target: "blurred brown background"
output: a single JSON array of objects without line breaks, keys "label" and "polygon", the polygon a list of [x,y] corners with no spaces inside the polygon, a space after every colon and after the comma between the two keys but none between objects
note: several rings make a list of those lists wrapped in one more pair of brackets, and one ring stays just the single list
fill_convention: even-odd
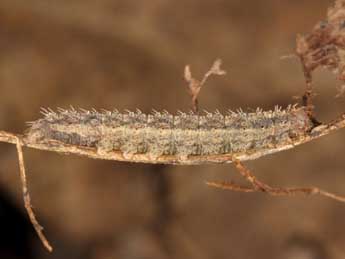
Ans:
[{"label": "blurred brown background", "polygon": [[[296,34],[310,31],[316,22],[325,17],[327,8],[334,1],[318,0],[270,0],[254,1],[226,0],[188,0],[178,1],[156,0],[72,0],[48,1],[0,0],[0,129],[19,133],[26,129],[25,122],[39,118],[40,107],[80,107],[85,108],[131,110],[138,108],[145,112],[165,109],[174,114],[178,110],[188,111],[190,102],[183,79],[183,66],[190,63],[194,77],[201,77],[217,57],[221,57],[228,74],[224,77],[212,78],[203,90],[200,99],[202,109],[224,111],[228,109],[261,107],[268,110],[277,104],[284,106],[295,101],[292,97],[303,93],[303,78],[298,60],[280,58],[294,52]],[[274,198],[259,194],[247,194],[228,192],[209,188],[203,183],[207,180],[241,180],[231,165],[175,166],[157,166],[93,160],[75,156],[62,156],[54,153],[24,149],[31,194],[37,215],[56,251],[50,255],[44,251],[27,220],[22,201],[18,165],[14,146],[0,143],[0,258],[84,258],[88,259],[173,258],[239,258],[312,259],[345,258],[345,205],[320,197],[296,197]],[[334,134],[295,149],[247,163],[259,178],[275,186],[316,186],[345,195],[344,130]],[[329,72],[319,71],[316,76],[317,96],[317,115],[323,120],[331,119],[344,110],[344,99],[335,99],[337,82]]]}]

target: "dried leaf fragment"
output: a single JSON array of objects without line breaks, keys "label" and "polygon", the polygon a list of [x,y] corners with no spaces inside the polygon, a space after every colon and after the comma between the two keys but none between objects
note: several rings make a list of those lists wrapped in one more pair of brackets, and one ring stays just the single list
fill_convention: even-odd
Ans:
[{"label": "dried leaf fragment", "polygon": [[198,96],[202,87],[206,82],[208,78],[212,75],[225,75],[227,71],[225,71],[220,68],[222,63],[221,59],[217,59],[213,64],[211,68],[205,74],[202,80],[200,81],[194,78],[193,77],[189,65],[186,65],[184,71],[184,78],[188,84],[189,94],[191,95],[192,101],[192,107],[194,112],[198,112],[199,109],[198,104]]},{"label": "dried leaf fragment", "polygon": [[[334,7],[333,7],[328,10],[327,19],[316,24],[311,33],[304,35],[298,35],[296,41],[296,52],[302,63],[307,84],[311,84],[313,71],[320,67],[328,70],[336,74],[338,80],[345,82],[345,0],[337,0]],[[311,85],[308,89],[311,90]]]}]

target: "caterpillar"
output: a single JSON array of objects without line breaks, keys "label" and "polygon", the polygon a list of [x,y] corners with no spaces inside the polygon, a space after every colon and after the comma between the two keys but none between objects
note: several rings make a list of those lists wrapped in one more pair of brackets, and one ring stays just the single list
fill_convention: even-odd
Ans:
[{"label": "caterpillar", "polygon": [[90,149],[94,151],[99,156],[103,156],[108,159],[136,162],[174,164],[215,163],[222,163],[231,162],[231,157],[235,155],[240,158],[242,154],[246,154],[242,160],[254,159],[259,156],[276,152],[285,149],[291,148],[313,128],[314,124],[309,118],[305,109],[296,105],[291,105],[284,109],[277,107],[271,111],[263,111],[259,108],[254,112],[246,113],[241,110],[235,112],[231,111],[224,115],[219,112],[210,113],[206,112],[201,115],[192,112],[188,113],[180,112],[176,115],[172,115],[167,112],[154,112],[150,114],[145,114],[140,111],[121,113],[116,110],[99,112],[95,110],[91,111],[71,109],[60,109],[56,112],[50,109],[42,109],[44,117],[31,123],[26,135],[26,141],[32,144],[42,145],[53,142],[55,147],[59,145]]}]

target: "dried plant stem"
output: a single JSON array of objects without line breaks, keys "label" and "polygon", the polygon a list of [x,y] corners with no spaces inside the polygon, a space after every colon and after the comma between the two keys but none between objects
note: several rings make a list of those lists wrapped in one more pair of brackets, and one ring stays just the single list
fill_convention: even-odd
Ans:
[{"label": "dried plant stem", "polygon": [[23,198],[25,207],[28,214],[31,222],[42,243],[46,249],[51,253],[53,249],[49,242],[45,236],[42,231],[43,227],[41,226],[36,218],[34,211],[32,209],[31,203],[31,199],[29,194],[26,176],[24,161],[22,148],[21,145],[21,141],[19,137],[16,137],[16,145],[17,151],[20,170],[20,174],[22,185]]},{"label": "dried plant stem", "polygon": [[327,197],[345,203],[345,197],[328,192],[320,189],[316,187],[296,188],[275,188],[268,185],[258,180],[243,163],[238,160],[233,160],[234,164],[239,173],[249,182],[250,182],[253,188],[249,188],[236,185],[234,183],[220,182],[207,182],[208,185],[214,187],[222,189],[235,191],[242,192],[263,192],[272,196],[294,196],[300,194],[307,195],[305,196],[314,195],[319,195]]},{"label": "dried plant stem", "polygon": [[199,107],[198,96],[202,87],[206,82],[210,76],[215,75],[225,75],[226,71],[222,70],[221,67],[222,62],[221,59],[217,59],[213,64],[211,68],[205,74],[202,80],[200,81],[192,77],[192,75],[189,64],[186,66],[184,72],[184,77],[186,81],[188,84],[188,89],[191,96],[192,102],[192,109],[196,114],[199,110]]},{"label": "dried plant stem", "polygon": [[206,181],[206,184],[211,187],[214,187],[219,189],[228,190],[239,192],[252,193],[257,191],[253,188],[241,186],[237,184],[232,181],[224,181],[220,182],[212,181]]}]

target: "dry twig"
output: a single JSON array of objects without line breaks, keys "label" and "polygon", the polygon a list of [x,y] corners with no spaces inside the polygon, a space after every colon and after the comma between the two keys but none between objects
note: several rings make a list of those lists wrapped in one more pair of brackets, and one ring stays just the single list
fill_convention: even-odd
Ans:
[{"label": "dry twig", "polygon": [[225,75],[227,71],[225,71],[220,68],[222,63],[221,59],[217,59],[213,64],[209,71],[206,72],[202,80],[200,81],[196,79],[193,78],[191,72],[190,67],[189,65],[185,66],[184,75],[185,80],[188,82],[189,92],[191,96],[192,100],[192,108],[195,113],[199,112],[198,102],[198,96],[202,87],[206,82],[208,78],[212,75]]},{"label": "dry twig", "polygon": [[251,183],[252,188],[244,187],[239,186],[232,183],[222,182],[207,182],[208,185],[214,187],[229,190],[241,192],[263,192],[273,196],[294,196],[300,194],[306,195],[307,196],[312,195],[316,195],[316,194],[330,198],[341,202],[345,202],[345,196],[337,195],[323,190],[316,187],[289,188],[275,188],[268,185],[258,180],[242,162],[238,160],[233,160],[234,163],[238,171],[247,181]]},{"label": "dry twig", "polygon": [[15,136],[14,136],[16,140],[16,146],[19,164],[20,170],[20,174],[22,185],[23,198],[25,207],[28,214],[31,222],[35,230],[46,249],[51,253],[53,249],[49,242],[46,238],[42,231],[44,229],[43,228],[39,223],[36,218],[34,211],[32,209],[31,203],[31,199],[29,194],[27,182],[24,162],[23,153],[21,145],[21,141],[19,137]]}]

